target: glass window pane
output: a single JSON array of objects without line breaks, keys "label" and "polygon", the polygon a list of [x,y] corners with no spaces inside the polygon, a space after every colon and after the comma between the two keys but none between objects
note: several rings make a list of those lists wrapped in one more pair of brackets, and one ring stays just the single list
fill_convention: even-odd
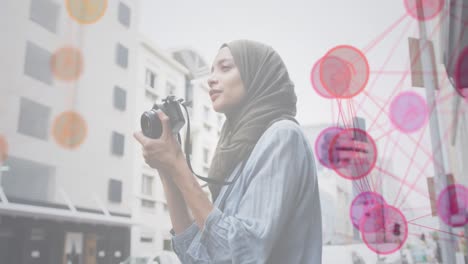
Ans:
[{"label": "glass window pane", "polygon": [[53,33],[56,33],[57,29],[57,20],[59,12],[59,5],[49,0],[31,0],[30,11],[30,19],[40,25],[44,28]]},{"label": "glass window pane", "polygon": [[123,89],[117,86],[115,87],[114,88],[114,107],[120,110],[125,110],[126,108],[126,91]]},{"label": "glass window pane", "polygon": [[12,199],[14,198],[24,200],[33,201],[52,202],[54,189],[55,168],[51,166],[33,161],[25,159],[9,156],[4,165],[9,166],[9,170],[2,173],[1,182],[0,182],[8,199]]},{"label": "glass window pane", "polygon": [[52,78],[50,66],[51,53],[44,49],[29,41],[28,41],[26,45],[26,53],[25,58],[24,73],[30,77],[50,85],[52,84]]},{"label": "glass window pane", "polygon": [[118,15],[118,19],[121,24],[127,27],[129,27],[130,26],[131,12],[130,8],[125,4],[121,2],[119,4]]},{"label": "glass window pane", "polygon": [[122,198],[122,182],[118,180],[112,179],[110,179],[109,182],[108,197],[109,201],[116,202],[121,202]]},{"label": "glass window pane", "polygon": [[124,135],[121,134],[116,132],[113,132],[112,135],[112,153],[116,155],[121,156],[124,154],[124,142],[125,138]]},{"label": "glass window pane", "polygon": [[128,64],[128,48],[125,47],[119,43],[118,45],[117,43],[116,54],[116,63],[123,68],[127,68]]},{"label": "glass window pane", "polygon": [[34,137],[40,139],[47,140],[48,136],[49,121],[50,115],[50,108],[26,98],[20,98],[20,111],[17,132],[26,135]]}]

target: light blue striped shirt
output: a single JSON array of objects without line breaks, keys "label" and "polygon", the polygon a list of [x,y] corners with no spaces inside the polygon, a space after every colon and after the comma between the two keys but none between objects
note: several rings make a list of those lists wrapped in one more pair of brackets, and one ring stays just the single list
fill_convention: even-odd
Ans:
[{"label": "light blue striped shirt", "polygon": [[[228,187],[224,186],[214,204],[214,210],[209,214],[202,231],[194,223],[184,231],[172,238],[174,251],[183,263],[275,263],[284,264],[321,263],[322,245],[322,230],[319,194],[315,164],[311,146],[299,125],[289,120],[280,120],[269,127],[261,137],[251,154],[240,177],[236,180],[225,202],[224,211],[219,210],[218,206]],[[240,163],[227,180],[231,181],[241,168]]]}]

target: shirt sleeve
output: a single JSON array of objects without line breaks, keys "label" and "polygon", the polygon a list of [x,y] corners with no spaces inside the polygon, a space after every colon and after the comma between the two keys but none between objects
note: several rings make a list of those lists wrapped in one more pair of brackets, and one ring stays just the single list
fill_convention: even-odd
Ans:
[{"label": "shirt sleeve", "polygon": [[192,223],[192,225],[182,232],[176,235],[173,231],[174,230],[171,230],[172,238],[172,244],[174,252],[175,252],[181,261],[183,263],[187,263],[188,260],[186,260],[187,257],[186,252],[188,249],[194,238],[199,231],[199,229],[196,223]]},{"label": "shirt sleeve", "polygon": [[287,221],[288,216],[292,214],[306,180],[308,176],[305,167],[308,160],[307,155],[312,155],[306,143],[305,138],[298,127],[284,123],[288,125],[279,125],[266,131],[259,141],[258,149],[253,151],[257,154],[252,153],[254,158],[247,163],[244,176],[251,181],[242,197],[236,215],[227,215],[215,207],[209,215],[202,229],[192,242],[187,251],[185,263],[267,263],[273,247]]}]

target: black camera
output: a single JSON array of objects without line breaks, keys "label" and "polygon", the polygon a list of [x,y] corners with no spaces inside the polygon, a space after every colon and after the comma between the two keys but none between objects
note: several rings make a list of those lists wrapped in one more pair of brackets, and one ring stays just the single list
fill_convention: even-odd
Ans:
[{"label": "black camera", "polygon": [[171,129],[173,134],[177,134],[184,125],[185,121],[182,111],[180,107],[183,101],[183,99],[176,100],[175,96],[171,95],[161,101],[164,103],[160,104],[154,104],[151,110],[144,112],[141,117],[141,125],[142,131],[145,136],[150,138],[157,139],[162,135],[162,123],[156,111],[159,109],[161,110],[169,117],[170,121]]}]

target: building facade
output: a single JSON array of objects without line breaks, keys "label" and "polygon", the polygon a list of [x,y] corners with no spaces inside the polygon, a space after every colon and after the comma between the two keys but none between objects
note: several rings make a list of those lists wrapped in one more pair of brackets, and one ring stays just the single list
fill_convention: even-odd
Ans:
[{"label": "building facade", "polygon": [[[200,54],[192,49],[188,48],[182,49],[175,49],[171,52],[173,57],[187,68],[190,72],[186,89],[186,100],[190,102],[192,106],[189,109],[189,114],[191,118],[191,149],[190,153],[193,170],[200,176],[207,177],[210,166],[221,131],[223,125],[225,120],[224,114],[215,112],[213,108],[209,93],[208,79],[210,66]],[[205,193],[210,197],[210,192],[204,181],[199,181],[204,187]]]},{"label": "building facade", "polygon": [[[319,189],[321,204],[322,220],[323,240],[324,244],[332,245],[347,244],[352,244],[355,240],[353,236],[353,227],[348,213],[350,205],[354,197],[353,190],[353,186],[351,181],[343,178],[331,169],[324,166],[320,163],[315,149],[313,149],[317,168]],[[313,148],[317,139],[322,131],[333,125],[321,124],[323,125],[305,126],[302,128]]]},{"label": "building facade", "polygon": [[51,0],[29,0],[25,1],[7,1],[2,4],[0,23],[4,28],[1,45],[3,54],[0,64],[3,84],[0,88],[0,135],[8,150],[3,160],[0,191],[0,259],[6,263],[118,263],[130,255],[131,203],[132,199],[135,144],[131,144],[134,128],[127,124],[133,124],[135,104],[135,90],[137,35],[139,1],[128,0],[83,2]]},{"label": "building facade", "polygon": [[[167,204],[162,185],[157,170],[150,168],[143,160],[141,148],[137,148],[134,153],[134,167],[132,210],[132,218],[134,223],[131,234],[131,252],[133,257],[152,256],[163,250],[171,251],[171,236],[169,232],[172,226],[170,221]],[[155,43],[143,36],[139,36],[138,49],[137,81],[134,88],[136,100],[135,109],[135,114],[132,120],[135,130],[140,130],[140,118],[143,113],[151,109],[155,103],[162,104],[164,98],[171,95],[177,98],[185,98],[186,77],[189,73],[185,67],[172,58],[170,54],[157,47]],[[186,127],[182,127],[180,133],[184,144]]]}]

